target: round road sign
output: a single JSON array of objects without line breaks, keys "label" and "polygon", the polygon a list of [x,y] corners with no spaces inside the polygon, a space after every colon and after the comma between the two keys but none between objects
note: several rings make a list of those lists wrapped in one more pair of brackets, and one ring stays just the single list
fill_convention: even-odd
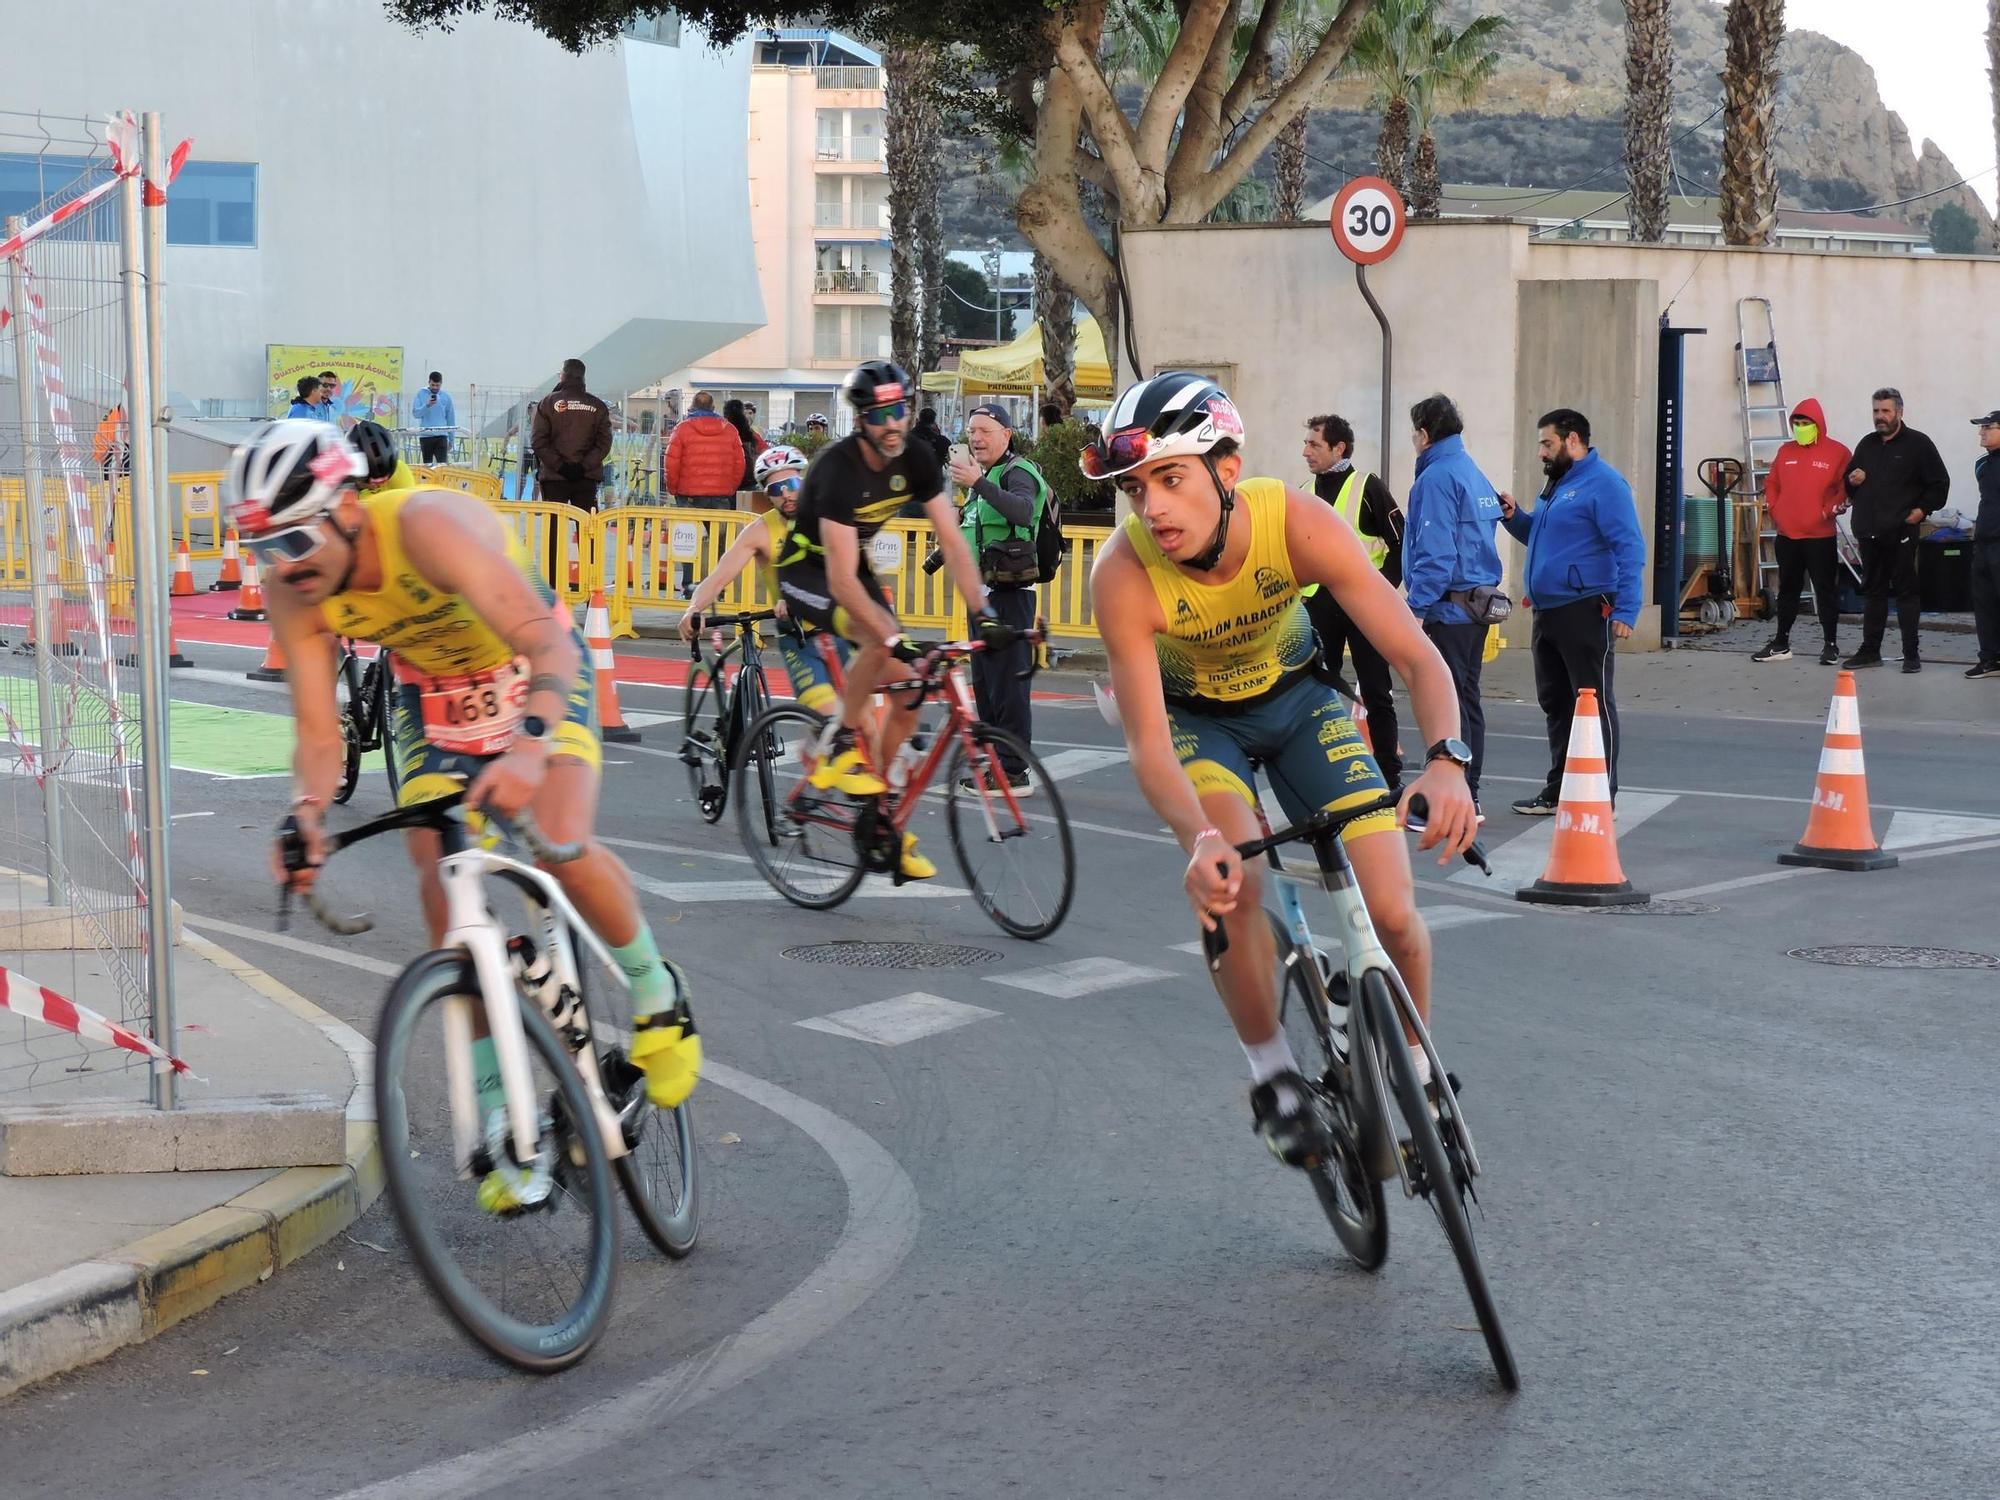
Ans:
[{"label": "round road sign", "polygon": [[1372,265],[1387,259],[1397,249],[1405,231],[1405,210],[1402,198],[1390,184],[1377,176],[1352,179],[1335,197],[1329,223],[1336,244],[1347,259],[1361,265]]}]

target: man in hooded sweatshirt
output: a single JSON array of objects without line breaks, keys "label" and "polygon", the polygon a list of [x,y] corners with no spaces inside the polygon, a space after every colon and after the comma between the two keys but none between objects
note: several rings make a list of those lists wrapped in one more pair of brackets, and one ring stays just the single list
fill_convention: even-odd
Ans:
[{"label": "man in hooded sweatshirt", "polygon": [[1766,478],[1765,501],[1776,534],[1775,548],[1779,574],[1776,637],[1752,656],[1753,663],[1790,659],[1790,632],[1797,616],[1803,583],[1809,578],[1824,641],[1820,665],[1838,665],[1840,658],[1836,643],[1839,615],[1838,559],[1834,515],[1846,501],[1846,476],[1852,456],[1849,449],[1826,433],[1822,408],[1815,398],[1799,402],[1790,415],[1792,439],[1779,447]]}]

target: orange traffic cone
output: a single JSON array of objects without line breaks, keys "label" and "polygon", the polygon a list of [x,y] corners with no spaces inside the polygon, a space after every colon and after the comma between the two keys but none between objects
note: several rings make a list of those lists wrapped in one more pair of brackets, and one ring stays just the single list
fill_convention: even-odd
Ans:
[{"label": "orange traffic cone", "polygon": [[210,591],[236,590],[240,585],[242,577],[238,538],[233,526],[225,532],[221,571],[217,581],[210,585]]},{"label": "orange traffic cone", "polygon": [[266,654],[259,666],[245,673],[246,680],[262,682],[274,682],[286,680],[287,663],[274,631],[267,644]]},{"label": "orange traffic cone", "polygon": [[1804,836],[1791,852],[1778,856],[1781,864],[1855,871],[1889,868],[1900,864],[1897,856],[1883,852],[1874,837],[1867,790],[1855,680],[1852,671],[1841,671],[1831,701],[1811,810]]},{"label": "orange traffic cone", "polygon": [[1610,786],[1596,690],[1580,689],[1568,745],[1550,858],[1543,875],[1530,886],[1516,890],[1516,899],[1531,903],[1598,907],[1645,903],[1650,897],[1635,890],[1623,873],[1616,847]]},{"label": "orange traffic cone", "polygon": [[192,597],[196,592],[192,573],[190,553],[186,542],[183,538],[178,547],[169,597]]},{"label": "orange traffic cone", "polygon": [[[180,651],[170,611],[168,617],[167,663],[170,668],[191,668],[195,663]],[[133,649],[119,657],[120,666],[137,667],[139,662],[135,627],[135,633]]]},{"label": "orange traffic cone", "polygon": [[603,591],[599,588],[592,591],[586,614],[585,633],[595,675],[601,739],[608,744],[636,742],[641,736],[624,721],[617,696],[616,667]]},{"label": "orange traffic cone", "polygon": [[238,606],[228,612],[228,618],[240,621],[263,621],[267,618],[260,582],[258,565],[253,555],[244,565]]}]

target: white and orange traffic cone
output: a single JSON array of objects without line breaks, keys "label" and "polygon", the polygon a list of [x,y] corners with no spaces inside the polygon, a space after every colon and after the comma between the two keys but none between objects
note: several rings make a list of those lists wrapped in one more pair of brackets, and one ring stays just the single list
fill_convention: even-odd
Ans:
[{"label": "white and orange traffic cone", "polygon": [[1623,871],[1616,848],[1612,800],[1596,690],[1586,688],[1579,691],[1567,752],[1550,856],[1543,875],[1530,886],[1517,889],[1515,898],[1529,903],[1596,907],[1645,903],[1650,897],[1635,890]]},{"label": "white and orange traffic cone", "polygon": [[596,690],[601,739],[607,743],[629,743],[639,740],[640,734],[624,721],[617,694],[616,665],[611,643],[609,620],[602,588],[592,590],[586,614],[585,632],[596,680]]},{"label": "white and orange traffic cone", "polygon": [[285,680],[288,663],[273,631],[268,641],[265,657],[259,666],[245,673],[246,680],[262,682],[277,682]]},{"label": "white and orange traffic cone", "polygon": [[1900,864],[1897,856],[1882,851],[1872,831],[1855,680],[1852,671],[1840,671],[1832,697],[1809,817],[1804,836],[1791,852],[1778,856],[1781,864],[1853,871],[1884,869]]},{"label": "white and orange traffic cone", "polygon": [[[168,616],[167,661],[169,668],[190,668],[194,665],[193,661],[182,653],[179,647],[170,611]],[[135,629],[133,649],[119,657],[120,666],[137,667],[139,662]]]},{"label": "white and orange traffic cone", "polygon": [[260,582],[258,565],[254,556],[244,562],[238,606],[228,612],[228,618],[233,620],[260,622],[267,619]]},{"label": "white and orange traffic cone", "polygon": [[196,593],[192,571],[190,552],[184,538],[178,546],[169,597],[191,597]]},{"label": "white and orange traffic cone", "polygon": [[233,527],[227,530],[224,538],[221,571],[217,580],[210,585],[210,591],[223,591],[239,589],[242,579],[241,563],[237,533]]}]

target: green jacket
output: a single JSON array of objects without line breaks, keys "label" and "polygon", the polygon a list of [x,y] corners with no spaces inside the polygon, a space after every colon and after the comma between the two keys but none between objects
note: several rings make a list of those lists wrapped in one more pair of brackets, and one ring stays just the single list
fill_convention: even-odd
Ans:
[{"label": "green jacket", "polygon": [[[961,514],[961,525],[976,561],[987,545],[1018,535],[1032,542],[1051,491],[1047,482],[1032,462],[1012,452],[972,486]],[[1010,521],[1007,511],[1018,513],[1026,505],[1026,521]]]}]

